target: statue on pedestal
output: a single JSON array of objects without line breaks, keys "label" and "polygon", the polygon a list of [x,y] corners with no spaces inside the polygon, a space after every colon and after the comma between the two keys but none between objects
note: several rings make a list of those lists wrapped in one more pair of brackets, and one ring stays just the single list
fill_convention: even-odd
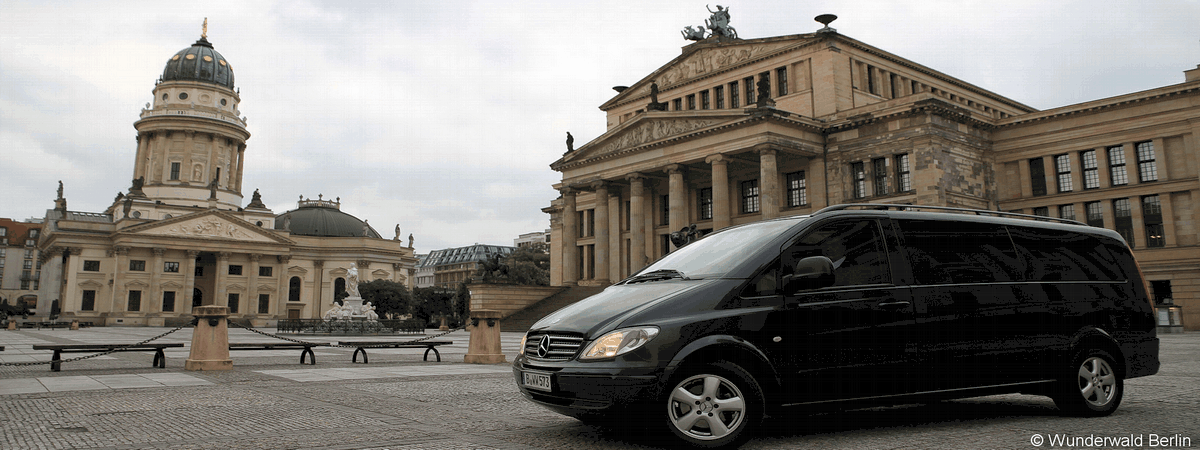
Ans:
[{"label": "statue on pedestal", "polygon": [[360,298],[360,295],[358,287],[359,281],[359,276],[357,268],[355,264],[351,263],[350,267],[347,272],[346,283],[346,288],[350,298]]}]

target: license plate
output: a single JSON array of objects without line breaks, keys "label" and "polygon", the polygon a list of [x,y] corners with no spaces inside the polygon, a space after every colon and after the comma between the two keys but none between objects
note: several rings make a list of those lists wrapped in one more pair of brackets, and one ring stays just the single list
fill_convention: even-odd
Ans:
[{"label": "license plate", "polygon": [[540,390],[550,392],[552,391],[551,378],[550,374],[531,372],[522,372],[523,385],[531,389]]}]

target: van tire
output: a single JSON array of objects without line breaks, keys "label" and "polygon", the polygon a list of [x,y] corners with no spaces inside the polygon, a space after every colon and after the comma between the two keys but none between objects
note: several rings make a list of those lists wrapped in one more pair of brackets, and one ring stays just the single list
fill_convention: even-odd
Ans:
[{"label": "van tire", "polygon": [[[664,413],[663,423],[669,432],[693,447],[704,448],[736,448],[750,438],[753,429],[760,424],[764,415],[765,399],[760,385],[748,372],[736,364],[720,361],[715,363],[682,368],[667,384],[668,388],[655,408]],[[711,421],[719,421],[720,426],[714,429]]]},{"label": "van tire", "polygon": [[1100,417],[1109,415],[1117,409],[1123,397],[1124,390],[1123,379],[1111,354],[1106,351],[1098,349],[1088,349],[1078,353],[1071,359],[1072,363],[1060,379],[1052,397],[1057,407],[1066,414],[1081,417]]}]

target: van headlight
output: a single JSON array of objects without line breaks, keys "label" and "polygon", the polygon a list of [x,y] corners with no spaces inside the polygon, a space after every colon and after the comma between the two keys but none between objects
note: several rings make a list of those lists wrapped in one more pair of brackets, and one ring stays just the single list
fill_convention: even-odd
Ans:
[{"label": "van headlight", "polygon": [[656,336],[659,331],[657,327],[637,327],[613,331],[604,335],[595,341],[591,347],[578,359],[582,361],[611,358],[634,350],[644,345]]},{"label": "van headlight", "polygon": [[523,334],[520,344],[519,348],[518,355],[524,355],[525,353],[525,347],[527,340],[528,334],[524,335]]}]

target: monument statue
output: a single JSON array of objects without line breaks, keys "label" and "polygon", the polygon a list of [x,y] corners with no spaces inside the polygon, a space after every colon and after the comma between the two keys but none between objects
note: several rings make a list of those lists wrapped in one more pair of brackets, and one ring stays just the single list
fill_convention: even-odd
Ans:
[{"label": "monument statue", "polygon": [[650,94],[651,100],[647,107],[647,111],[667,111],[667,103],[658,101],[659,88],[658,87],[656,81],[652,81],[650,89]]},{"label": "monument statue", "polygon": [[370,226],[368,225],[367,220],[364,220],[363,225],[362,236],[367,237],[369,236]]},{"label": "monument statue", "polygon": [[712,35],[725,38],[737,39],[736,31],[733,27],[729,26],[730,19],[729,8],[717,4],[717,10],[714,11],[706,5],[706,9],[711,13],[710,19],[706,19],[706,24],[711,31]]},{"label": "monument statue", "polygon": [[215,176],[209,185],[210,195],[209,199],[216,199],[216,192],[218,185],[219,177]]},{"label": "monument statue", "polygon": [[257,207],[266,208],[265,204],[262,203],[261,196],[258,189],[255,189],[252,196],[252,199],[248,207]]},{"label": "monument statue", "polygon": [[347,272],[347,277],[346,288],[350,298],[360,298],[360,295],[358,287],[359,281],[359,275],[355,263],[351,263],[350,267]]},{"label": "monument statue", "polygon": [[60,179],[58,182],[57,196],[58,199],[62,199],[64,194],[64,190],[63,183]]},{"label": "monument statue", "polygon": [[409,238],[408,236],[409,242],[409,248],[413,248],[414,239],[412,234],[410,232]]},{"label": "monument statue", "polygon": [[362,311],[365,316],[367,320],[378,320],[378,314],[375,312],[376,308],[370,302],[366,302],[363,307]]},{"label": "monument statue", "polygon": [[392,239],[397,241],[400,240],[400,228],[398,224],[397,223],[394,230],[395,232],[394,239]]},{"label": "monument statue", "polygon": [[764,77],[760,77],[756,83],[757,93],[756,106],[761,107],[774,106],[775,102],[770,99],[770,82]]},{"label": "monument statue", "polygon": [[681,33],[686,40],[699,41],[705,39],[705,34],[706,28],[703,26],[698,26],[695,30],[691,25],[686,26],[684,30],[681,30]]},{"label": "monument statue", "polygon": [[284,218],[283,225],[283,230],[289,231],[290,233],[290,226],[291,220],[290,215]]},{"label": "monument statue", "polygon": [[204,18],[203,24],[202,27],[202,33],[201,37],[206,39],[207,29],[207,18]]},{"label": "monument statue", "polygon": [[573,151],[574,151],[573,147],[574,139],[570,132],[568,132],[570,131],[566,132],[567,136],[566,141],[567,151],[564,155]]},{"label": "monument statue", "polygon": [[337,318],[342,308],[336,301],[332,303],[332,307],[323,315],[323,320],[331,320]]}]

